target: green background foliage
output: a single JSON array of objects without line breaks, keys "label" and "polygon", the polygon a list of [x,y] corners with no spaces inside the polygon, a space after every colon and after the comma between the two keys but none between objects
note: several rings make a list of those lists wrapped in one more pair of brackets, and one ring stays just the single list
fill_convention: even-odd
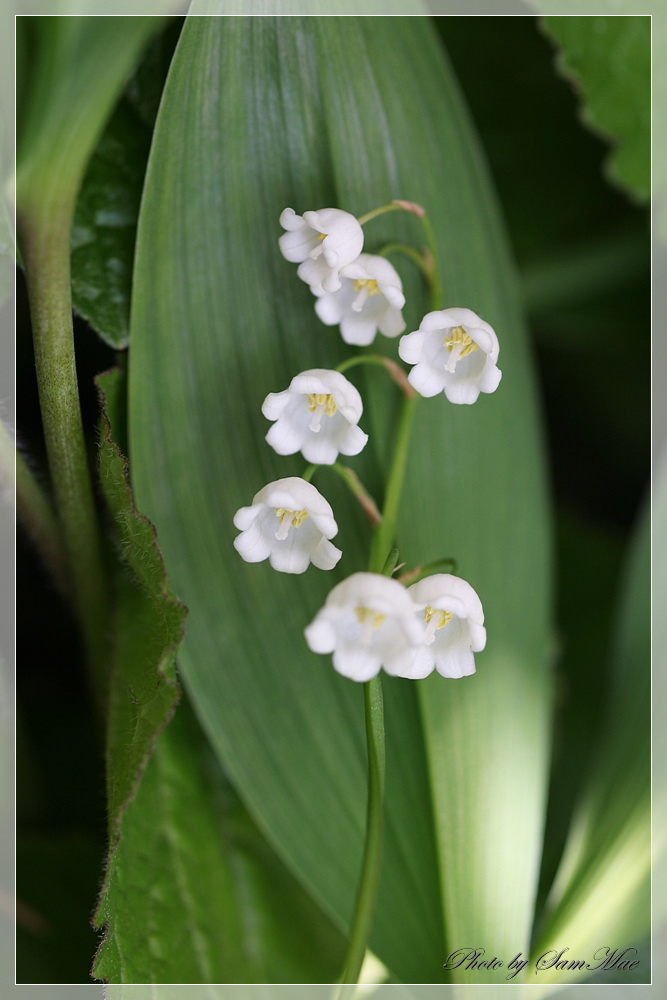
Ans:
[{"label": "green background foliage", "polygon": [[[284,19],[173,22],[147,52],[116,109],[84,179],[73,237],[74,307],[110,345],[124,346],[131,331],[129,442],[139,509],[155,521],[173,590],[191,609],[179,664],[187,698],[159,737],[176,697],[172,676],[156,702],[150,680],[173,648],[182,613],[170,600],[147,521],[134,518],[121,453],[102,435],[101,469],[113,515],[108,528],[130,565],[117,578],[115,706],[107,750],[108,779],[120,832],[97,920],[109,924],[95,972],[111,981],[329,981],[336,976],[358,875],[363,827],[365,776],[361,691],[305,648],[300,634],[335,581],[366,564],[369,528],[340,483],[324,471],[315,482],[335,508],[345,560],[335,572],[290,579],[242,562],[232,548],[232,516],[266,481],[303,470],[298,459],[278,459],[265,444],[261,400],[305,367],[337,364],[346,354],[335,330],[318,324],[309,292],[277,251],[279,211],[334,204],[359,214],[396,195],[425,203],[436,230],[447,305],[467,304],[493,323],[500,337],[503,380],[497,393],[468,409],[429,399],[419,404],[398,536],[402,557],[412,563],[453,555],[484,601],[490,640],[475,677],[461,682],[387,680],[387,831],[378,911],[371,945],[402,981],[438,982],[447,950],[473,937],[490,950],[527,954],[535,921],[537,946],[565,935],[585,943],[593,925],[581,916],[610,902],[609,873],[628,868],[605,928],[641,938],[646,926],[645,864],[647,741],[645,689],[632,682],[645,632],[647,568],[635,559],[626,601],[609,610],[646,471],[647,244],[645,216],[604,184],[599,169],[607,148],[576,125],[576,99],[553,71],[552,53],[533,19]],[[100,804],[95,724],[73,728],[70,748],[54,732],[50,769],[45,760],[51,706],[63,700],[51,676],[40,689],[36,665],[18,695],[22,715],[19,892],[31,910],[19,937],[19,980],[86,981],[94,944],[86,923],[100,882],[93,859],[104,838],[101,812],[82,813],[72,792],[58,792],[66,772]],[[400,396],[380,372],[355,370],[371,442],[352,464],[380,501]],[[74,868],[79,843],[91,860],[54,939],[31,914],[51,919],[53,895]],[[605,345],[620,304],[634,316],[635,364],[622,369]],[[367,250],[395,237],[419,245],[423,238],[417,219],[395,214],[367,226]],[[82,385],[113,360],[80,322],[76,336]],[[556,606],[551,611],[550,527],[541,420],[546,419],[555,510]],[[405,281],[409,331],[429,305],[411,262],[395,261]],[[123,444],[124,388],[117,374],[105,378],[114,402],[112,439]],[[493,182],[444,52],[445,43],[490,160]],[[23,398],[27,449],[40,452],[28,389]],[[142,202],[131,318],[128,311],[139,198]],[[500,221],[494,186],[508,220],[518,272]],[[502,53],[510,42],[523,52],[509,72]],[[62,849],[42,850],[44,830],[59,835]],[[71,661],[72,625],[62,638],[62,663]],[[19,366],[20,385],[30,383],[28,351]],[[640,136],[626,139],[641,170]],[[530,320],[534,348],[527,347],[522,299]],[[155,130],[153,124],[169,62],[171,67]],[[76,686],[70,716],[86,696]]]}]

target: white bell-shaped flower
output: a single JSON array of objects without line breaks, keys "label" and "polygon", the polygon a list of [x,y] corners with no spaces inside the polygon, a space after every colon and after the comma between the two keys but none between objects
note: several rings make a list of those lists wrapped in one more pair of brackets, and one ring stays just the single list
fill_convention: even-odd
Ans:
[{"label": "white bell-shaped flower", "polygon": [[355,386],[338,371],[323,369],[311,369],[294,376],[287,390],[267,395],[262,406],[262,412],[266,418],[275,422],[266,436],[266,440],[278,454],[289,455],[300,451],[308,462],[330,465],[336,462],[339,453],[349,456],[359,454],[369,438],[358,426],[363,409],[361,397]]},{"label": "white bell-shaped flower", "polygon": [[427,313],[422,320],[419,329],[401,338],[398,350],[401,359],[414,367],[408,376],[409,382],[421,396],[432,397],[443,391],[452,404],[473,404],[481,392],[492,393],[498,386],[502,374],[496,364],[499,352],[498,339],[492,327],[471,310],[461,307]]},{"label": "white bell-shaped flower", "polygon": [[279,239],[280,252],[288,261],[300,264],[296,274],[313,288],[331,292],[341,288],[339,273],[342,268],[356,260],[363,248],[364,236],[362,227],[354,216],[342,210],[330,208],[304,212],[303,216],[299,216],[290,208],[285,208],[280,217],[280,224],[286,231]]},{"label": "white bell-shaped flower", "polygon": [[323,570],[333,569],[343,553],[328,540],[336,535],[338,528],[330,505],[313,485],[298,477],[288,477],[268,484],[254,496],[251,506],[241,508],[235,513],[234,526],[242,532],[234,540],[234,546],[246,562],[259,562],[268,558],[273,568],[282,572],[298,574],[303,573],[310,563]]},{"label": "white bell-shaped flower", "polygon": [[360,254],[356,261],[343,268],[340,273],[341,285],[337,291],[314,291],[320,296],[315,305],[316,314],[327,325],[340,325],[341,336],[347,344],[366,346],[372,343],[378,331],[386,337],[397,337],[406,327],[401,311],[406,302],[400,277],[390,262],[383,257],[367,254]]},{"label": "white bell-shaped flower", "polygon": [[329,594],[323,607],[305,630],[306,641],[313,652],[325,654],[333,652],[333,665],[341,675],[363,683],[376,675],[381,668],[393,675],[407,676],[422,636],[423,630],[415,615],[415,607],[406,589],[399,582],[379,574],[363,572],[354,574],[333,588]]},{"label": "white bell-shaped flower", "polygon": [[482,604],[475,590],[464,579],[448,574],[437,574],[428,577],[408,588],[407,592],[417,609],[417,615],[422,631],[422,645],[415,655],[409,672],[401,675],[414,678],[423,678],[436,669],[443,677],[458,678],[475,673],[474,653],[483,650],[486,644],[486,634]]}]

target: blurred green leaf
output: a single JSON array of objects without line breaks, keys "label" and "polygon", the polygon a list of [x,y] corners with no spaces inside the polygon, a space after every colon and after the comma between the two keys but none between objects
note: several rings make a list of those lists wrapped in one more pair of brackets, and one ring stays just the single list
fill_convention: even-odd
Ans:
[{"label": "blurred green leaf", "polygon": [[79,186],[86,164],[121,88],[148,38],[162,23],[162,18],[140,17],[23,17],[16,18],[19,43],[30,56],[20,63],[17,84],[19,111],[17,122],[17,214],[29,211],[34,204],[71,198]]},{"label": "blurred green leaf", "polygon": [[[561,864],[547,906],[547,911],[534,951],[535,957],[566,942],[573,954],[592,956],[601,945],[623,949],[642,939],[650,927],[651,804],[650,789],[651,676],[650,671],[650,520],[648,505],[640,522],[625,573],[613,631],[609,691],[600,691],[600,699],[607,700],[604,728],[589,761],[589,770],[573,819]],[[540,975],[543,982],[559,981],[558,970]],[[610,972],[605,981],[624,981],[623,972]]]},{"label": "blurred green leaf", "polygon": [[112,886],[96,919],[109,925],[95,964],[94,975],[113,983],[261,983],[275,980],[293,983],[332,982],[342,959],[344,938],[315,907],[266,844],[223,775],[187,705],[183,704],[158,740],[141,782],[124,818],[121,841],[111,859],[106,881]]},{"label": "blurred green leaf", "polygon": [[[265,445],[261,402],[268,391],[282,389],[299,369],[337,364],[346,353],[336,330],[325,330],[314,316],[312,296],[277,251],[278,215],[290,203],[297,211],[329,204],[360,213],[397,196],[425,203],[437,233],[449,305],[468,304],[494,324],[501,338],[504,379],[498,394],[471,407],[451,407],[443,397],[418,406],[404,508],[399,525],[400,556],[413,564],[452,554],[485,603],[490,642],[473,679],[416,683],[386,678],[387,760],[387,836],[372,948],[398,978],[408,982],[438,982],[446,952],[441,920],[444,913],[452,948],[472,935],[494,949],[527,947],[537,875],[545,790],[549,687],[546,669],[549,603],[546,499],[531,375],[506,246],[478,149],[429,22],[421,19],[191,19],[181,35],[156,125],[139,227],[132,318],[130,437],[134,482],[141,505],[156,520],[174,583],[191,610],[180,669],[206,731],[249,809],[297,876],[342,927],[350,918],[361,858],[366,784],[362,691],[308,651],[301,634],[335,581],[366,565],[368,526],[339,483],[323,469],[316,483],[331,502],[340,526],[341,566],[328,576],[312,569],[305,577],[277,577],[269,567],[243,564],[233,549],[232,515],[267,481],[302,471],[299,459],[280,459]],[[398,400],[395,388],[373,371],[362,386],[371,444],[353,465],[374,493],[381,495]],[[390,238],[420,244],[424,238],[416,218],[392,215],[368,226],[369,250]],[[402,268],[410,323],[417,324],[428,302],[411,265]]]},{"label": "blurred green leaf", "polygon": [[651,187],[651,16],[545,16],[542,22],[561,50],[558,62],[559,69],[579,90],[582,103],[582,119],[590,127],[610,140],[615,146],[607,167],[610,178],[644,201],[649,199]]},{"label": "blurred green leaf", "polygon": [[180,21],[171,24],[153,41],[128,84],[91,157],[77,202],[72,235],[72,298],[75,311],[86,319],[111,347],[124,348],[128,344],[132,271],[137,220],[146,165],[161,92],[181,26]]}]

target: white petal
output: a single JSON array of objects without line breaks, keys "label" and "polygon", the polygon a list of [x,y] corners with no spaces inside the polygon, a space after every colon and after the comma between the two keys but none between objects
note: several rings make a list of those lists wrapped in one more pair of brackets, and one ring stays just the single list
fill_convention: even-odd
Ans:
[{"label": "white petal", "polygon": [[348,344],[360,346],[367,346],[374,341],[377,330],[377,325],[375,322],[366,320],[357,314],[352,313],[341,321],[340,327],[343,340]]},{"label": "white petal", "polygon": [[408,364],[414,365],[419,363],[422,359],[426,337],[426,332],[419,330],[410,333],[402,337],[399,343],[398,350],[399,357]]},{"label": "white petal", "polygon": [[338,455],[338,449],[335,443],[322,431],[318,434],[312,433],[304,439],[300,447],[302,455],[306,461],[318,465],[332,465],[336,462]]},{"label": "white petal", "polygon": [[407,327],[399,308],[390,307],[385,313],[378,325],[380,333],[387,337],[396,337]]},{"label": "white petal", "polygon": [[289,390],[285,390],[277,393],[269,393],[266,397],[262,405],[262,414],[268,419],[273,421],[278,419],[289,402],[291,397]]},{"label": "white petal", "polygon": [[300,529],[292,529],[285,540],[279,542],[273,547],[269,557],[271,565],[276,571],[294,574],[300,574],[306,571],[310,563],[309,553],[298,539]]},{"label": "white petal", "polygon": [[277,454],[285,456],[297,453],[301,449],[303,437],[299,430],[289,418],[280,419],[271,427],[266,435],[265,439],[270,446],[275,450]]},{"label": "white petal", "polygon": [[480,393],[480,387],[476,382],[468,381],[458,381],[454,379],[452,381],[445,384],[444,389],[445,394],[448,400],[455,404],[459,404],[470,405],[476,402]]},{"label": "white petal", "polygon": [[342,675],[358,682],[365,682],[376,676],[380,669],[381,665],[379,658],[370,651],[361,647],[345,646],[333,652],[333,666]]},{"label": "white petal", "polygon": [[338,296],[334,293],[325,293],[315,301],[315,311],[320,320],[326,325],[336,325],[341,321],[343,314],[343,310]]},{"label": "white petal", "polygon": [[353,456],[359,454],[365,446],[368,440],[368,435],[357,426],[353,424],[348,430],[344,437],[339,443],[339,449],[340,453],[346,456]]},{"label": "white petal", "polygon": [[455,647],[435,648],[435,666],[437,671],[441,676],[451,678],[458,678],[475,673],[476,668],[473,654],[468,648]]},{"label": "white petal", "polygon": [[270,555],[271,547],[262,533],[259,519],[256,519],[251,525],[233,540],[234,546],[239,553],[246,562],[254,563],[263,561]]},{"label": "white petal", "polygon": [[324,654],[333,652],[335,648],[337,639],[336,635],[336,631],[332,623],[319,612],[313,621],[304,629],[306,641],[310,649],[315,653]]},{"label": "white petal", "polygon": [[419,394],[427,398],[432,397],[443,391],[444,385],[444,380],[442,374],[434,370],[430,364],[422,363],[416,365],[408,375],[408,381]]},{"label": "white petal", "polygon": [[331,570],[337,565],[342,555],[342,551],[335,546],[327,538],[322,538],[319,544],[311,554],[310,558],[314,566],[323,570]]},{"label": "white petal", "polygon": [[424,646],[407,651],[402,657],[398,657],[388,665],[385,663],[385,670],[392,675],[412,679],[421,679],[431,674],[435,666],[435,656],[432,647]]},{"label": "white petal", "polygon": [[480,383],[480,390],[485,393],[492,393],[497,389],[502,377],[502,372],[493,364],[487,361],[487,365],[482,376]]},{"label": "white petal", "polygon": [[453,611],[460,617],[469,617],[480,624],[484,623],[484,614],[482,604],[474,588],[465,580],[452,574],[433,574],[410,586],[407,591],[410,597],[416,605],[423,607],[429,605],[437,609]]},{"label": "white petal", "polygon": [[236,511],[233,521],[234,525],[238,530],[243,531],[250,527],[250,526],[258,516],[260,512],[257,506],[245,506]]}]

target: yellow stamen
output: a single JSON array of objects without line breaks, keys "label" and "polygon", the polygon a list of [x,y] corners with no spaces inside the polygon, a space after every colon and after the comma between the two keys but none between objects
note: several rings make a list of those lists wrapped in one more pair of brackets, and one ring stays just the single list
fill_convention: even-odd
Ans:
[{"label": "yellow stamen", "polygon": [[275,509],[276,516],[279,518],[280,525],[282,525],[285,518],[288,517],[291,523],[295,528],[299,528],[302,522],[310,516],[305,508],[298,511],[280,507]]},{"label": "yellow stamen", "polygon": [[367,296],[372,296],[380,293],[380,291],[376,279],[366,279],[363,278],[354,280],[354,289],[356,292],[360,292],[365,289],[367,293]]},{"label": "yellow stamen", "polygon": [[363,606],[359,606],[354,609],[358,621],[362,626],[368,622],[372,623],[372,629],[375,630],[379,628],[383,623],[385,619],[385,615]]},{"label": "yellow stamen", "polygon": [[434,615],[439,616],[439,620],[436,626],[436,630],[437,630],[445,626],[453,617],[453,613],[442,610],[437,610],[430,606],[427,606],[424,611],[424,615],[427,625],[431,624],[431,620]]},{"label": "yellow stamen", "polygon": [[470,336],[462,326],[457,326],[449,331],[444,340],[444,344],[451,353],[455,346],[461,345],[460,349],[457,353],[457,360],[466,357],[474,351],[478,349],[478,344],[474,342]]},{"label": "yellow stamen", "polygon": [[333,394],[321,394],[309,393],[307,397],[308,403],[308,408],[310,412],[314,412],[319,407],[324,407],[324,413],[330,417],[336,413],[337,409]]},{"label": "yellow stamen", "polygon": [[324,240],[325,239],[327,234],[320,233],[319,235],[318,233],[318,239],[320,242]]}]

